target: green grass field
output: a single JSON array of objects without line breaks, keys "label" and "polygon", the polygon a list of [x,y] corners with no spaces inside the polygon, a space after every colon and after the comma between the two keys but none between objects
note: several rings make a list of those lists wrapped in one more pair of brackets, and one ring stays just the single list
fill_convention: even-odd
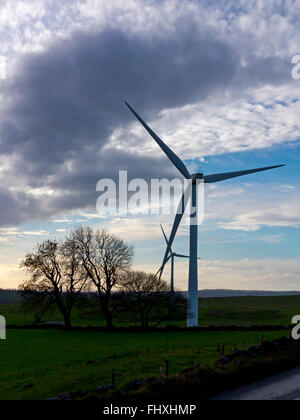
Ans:
[{"label": "green grass field", "polygon": [[[273,296],[269,297],[243,297],[199,299],[199,325],[282,325],[286,326],[290,325],[293,316],[300,313],[300,296]],[[0,314],[6,317],[7,325],[21,325],[33,323],[34,319],[32,315],[23,313],[20,304],[14,303],[0,306]],[[75,311],[73,317],[73,325],[81,326],[94,325],[105,325],[105,321],[95,317],[83,318]],[[44,316],[44,321],[62,321],[60,314]],[[169,322],[169,324],[185,326],[185,319],[180,322]],[[115,321],[116,326],[126,325],[126,323]]]},{"label": "green grass field", "polygon": [[199,299],[199,321],[200,325],[243,325],[247,326],[252,325],[277,325],[290,326],[293,315],[300,314],[300,296],[279,296],[257,297],[236,297],[226,298],[204,299]]},{"label": "green grass field", "polygon": [[261,334],[267,339],[273,339],[289,333],[285,331],[267,332],[194,332],[142,333],[111,333],[80,331],[37,330],[7,330],[7,340],[0,340],[0,361],[1,365],[0,384],[0,399],[44,399],[58,394],[62,392],[91,389],[110,382],[111,372],[115,371],[117,386],[136,378],[154,376],[159,375],[159,368],[167,358],[170,362],[170,373],[174,374],[185,368],[197,363],[203,367],[214,366],[218,357],[218,347],[225,343],[227,353],[231,352],[236,347],[243,349],[258,344]]},{"label": "green grass field", "polygon": [[[261,334],[267,339],[273,339],[290,333],[286,331],[264,332],[174,332],[136,333],[122,332],[116,333],[85,331],[35,330],[21,330],[7,329],[7,340],[0,340],[0,399],[44,399],[58,394],[62,392],[91,389],[109,383],[112,371],[116,373],[117,386],[139,377],[155,376],[159,375],[159,368],[167,358],[170,362],[170,373],[174,374],[185,368],[197,363],[204,367],[214,366],[218,357],[218,348],[225,342],[227,354],[236,347],[242,349],[258,344]],[[278,325],[289,326],[293,316],[300,313],[300,296],[279,297],[244,297],[205,299],[199,299],[199,325]],[[0,314],[6,317],[8,325],[19,324],[29,324],[34,321],[32,316],[22,312],[20,304],[0,305]],[[104,321],[95,317],[84,319],[74,312],[73,325],[104,325]],[[48,315],[42,321],[60,320],[59,315]],[[181,323],[169,322],[172,324],[185,326],[185,319]],[[129,325],[117,321],[116,325]]]}]

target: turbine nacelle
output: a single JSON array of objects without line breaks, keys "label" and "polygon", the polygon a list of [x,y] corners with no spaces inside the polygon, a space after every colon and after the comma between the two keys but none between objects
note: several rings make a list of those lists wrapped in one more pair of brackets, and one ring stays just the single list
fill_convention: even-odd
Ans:
[{"label": "turbine nacelle", "polygon": [[204,180],[204,174],[202,173],[194,173],[196,174],[191,174],[189,178],[190,179],[191,179],[193,184],[197,182],[197,180]]}]

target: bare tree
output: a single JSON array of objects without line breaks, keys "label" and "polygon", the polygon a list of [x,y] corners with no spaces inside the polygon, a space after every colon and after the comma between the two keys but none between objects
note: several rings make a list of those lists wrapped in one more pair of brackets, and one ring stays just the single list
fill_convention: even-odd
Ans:
[{"label": "bare tree", "polygon": [[139,318],[141,327],[148,327],[150,322],[155,326],[156,326],[167,320],[174,319],[178,316],[181,317],[186,304],[185,300],[179,292],[174,295],[170,294],[169,286],[166,282],[152,274],[148,274],[140,271],[129,271],[123,278],[122,282],[123,298],[123,302],[124,310],[133,313],[137,313]]},{"label": "bare tree", "polygon": [[85,269],[88,276],[91,281],[96,288],[99,297],[102,310],[106,320],[107,327],[113,328],[113,318],[114,308],[112,296],[113,289],[117,287],[125,273],[130,267],[134,253],[133,247],[128,245],[122,240],[104,230],[94,230],[90,227],[78,227],[73,230],[69,236],[69,240],[75,242],[82,265]]},{"label": "bare tree", "polygon": [[19,286],[23,297],[29,297],[35,304],[54,301],[62,315],[67,328],[71,327],[71,313],[77,298],[87,284],[87,276],[78,259],[74,243],[67,241],[60,243],[55,240],[47,240],[37,245],[35,251],[27,254],[21,263],[21,267],[26,269],[31,277]]}]

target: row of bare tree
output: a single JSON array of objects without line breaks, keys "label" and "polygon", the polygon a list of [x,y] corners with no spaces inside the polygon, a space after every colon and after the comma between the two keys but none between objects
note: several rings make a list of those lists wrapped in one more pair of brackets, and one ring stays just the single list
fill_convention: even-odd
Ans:
[{"label": "row of bare tree", "polygon": [[27,254],[21,263],[21,267],[25,268],[29,276],[19,287],[27,307],[34,309],[42,306],[46,308],[55,305],[63,316],[66,328],[71,327],[71,317],[72,311],[82,296],[88,296],[87,292],[93,291],[105,320],[108,328],[112,328],[114,315],[122,320],[122,318],[137,315],[141,326],[147,327],[150,321],[155,322],[156,325],[172,317],[176,307],[184,306],[183,299],[178,295],[171,297],[167,283],[151,274],[130,270],[134,253],[133,247],[127,244],[121,239],[103,230],[95,230],[89,227],[76,227],[63,241],[47,240],[37,245],[33,252]]}]

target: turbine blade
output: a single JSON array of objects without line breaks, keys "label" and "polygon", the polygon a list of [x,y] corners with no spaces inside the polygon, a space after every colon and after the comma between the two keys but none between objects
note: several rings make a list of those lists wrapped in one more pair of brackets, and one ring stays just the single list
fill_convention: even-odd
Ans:
[{"label": "turbine blade", "polygon": [[161,229],[164,237],[167,245],[168,245],[168,240],[165,233],[163,228],[161,224],[160,225]]},{"label": "turbine blade", "polygon": [[[159,274],[162,268],[162,266],[161,266],[155,275],[155,277]],[[169,256],[166,261],[166,263],[169,261],[172,256],[173,255],[169,255]]]},{"label": "turbine blade", "polygon": [[188,185],[183,194],[180,201],[177,212],[175,216],[170,236],[168,242],[163,261],[161,269],[160,276],[161,277],[165,265],[167,261],[168,256],[171,250],[172,245],[179,226],[185,210],[191,194],[191,185]]},{"label": "turbine blade", "polygon": [[[189,256],[181,254],[174,253],[172,254],[176,257],[186,258],[189,258]],[[203,260],[201,259],[203,258],[199,257],[196,259]]]},{"label": "turbine blade", "polygon": [[180,158],[161,140],[156,134],[142,119],[126,101],[125,102],[125,103],[138,120],[144,127],[160,147],[162,149],[169,159],[181,173],[185,178],[189,178],[190,174],[186,167]]},{"label": "turbine blade", "polygon": [[286,165],[275,165],[277,166],[273,166],[261,168],[232,172],[209,175],[204,177],[204,182],[207,183],[213,183],[218,182],[232,178],[233,178],[254,173],[273,169],[278,168],[285,166]]},{"label": "turbine blade", "polygon": [[189,258],[189,256],[181,254],[174,253],[176,254],[173,254],[177,257],[185,258]]}]

